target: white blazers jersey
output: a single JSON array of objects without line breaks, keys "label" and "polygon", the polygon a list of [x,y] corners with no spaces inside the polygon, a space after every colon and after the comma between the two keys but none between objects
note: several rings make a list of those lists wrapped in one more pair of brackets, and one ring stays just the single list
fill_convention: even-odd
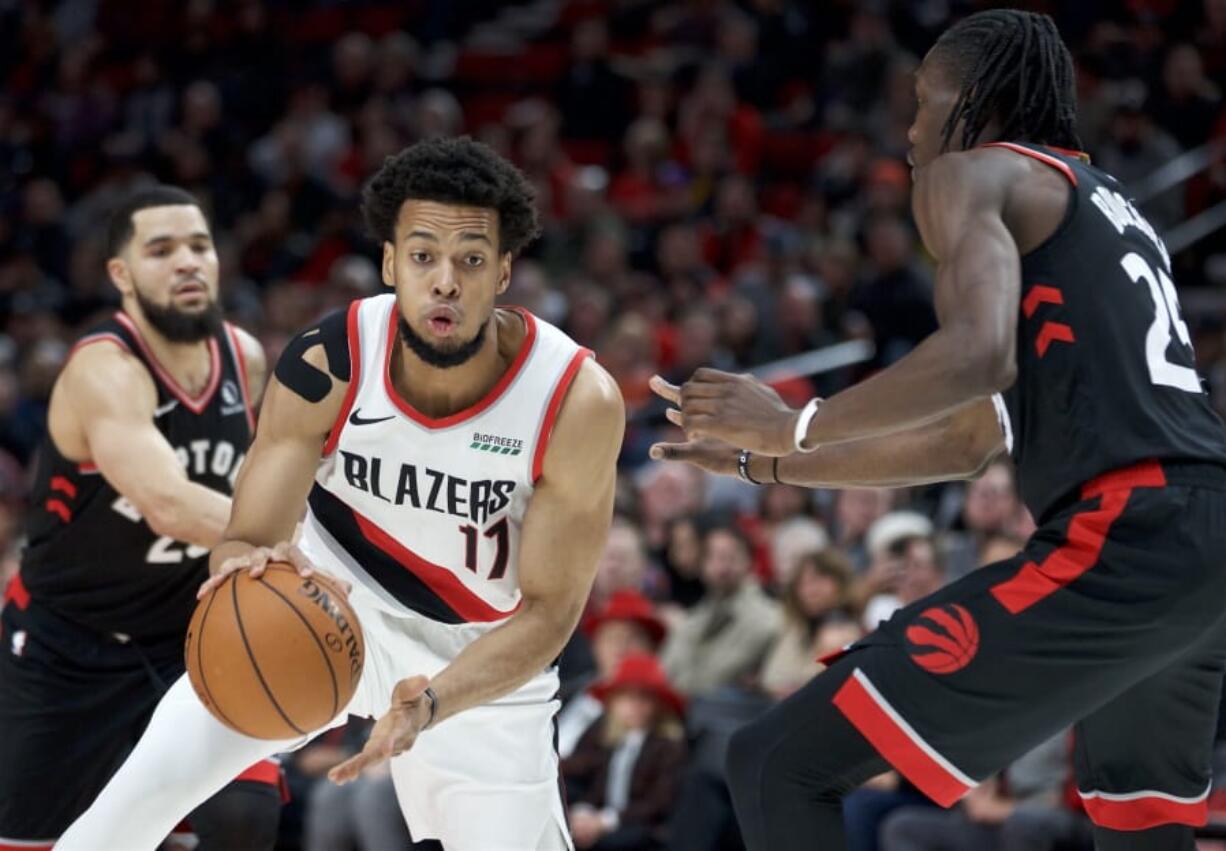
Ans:
[{"label": "white blazers jersey", "polygon": [[347,313],[351,370],[349,390],[327,442],[309,499],[302,541],[311,550],[321,549],[348,568],[388,612],[402,613],[407,610],[446,624],[497,622],[514,613],[520,601],[518,550],[522,526],[561,403],[583,360],[591,354],[558,329],[521,309],[514,309],[528,328],[521,349],[504,375],[484,398],[461,412],[437,420],[421,413],[400,397],[390,379],[390,357],[397,340],[398,309],[393,293],[355,301]]}]

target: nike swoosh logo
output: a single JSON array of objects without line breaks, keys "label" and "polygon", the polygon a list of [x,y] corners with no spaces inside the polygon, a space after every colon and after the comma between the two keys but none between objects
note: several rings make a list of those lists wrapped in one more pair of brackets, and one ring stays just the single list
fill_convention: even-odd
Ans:
[{"label": "nike swoosh logo", "polygon": [[356,426],[368,425],[383,422],[389,420],[394,419],[394,415],[380,418],[363,418],[359,415],[360,409],[355,409],[348,418],[349,423]]},{"label": "nike swoosh logo", "polygon": [[161,406],[155,408],[153,413],[155,419],[168,413],[172,410],[179,404],[177,400],[172,400]]}]

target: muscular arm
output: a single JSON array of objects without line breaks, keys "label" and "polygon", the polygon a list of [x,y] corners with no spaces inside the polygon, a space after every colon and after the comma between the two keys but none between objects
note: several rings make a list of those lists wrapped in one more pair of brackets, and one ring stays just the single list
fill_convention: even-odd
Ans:
[{"label": "muscular arm", "polygon": [[[856,487],[904,487],[975,477],[1006,447],[994,405],[990,399],[980,399],[929,423],[898,433],[819,447],[814,453],[794,455],[779,459],[778,476],[783,482],[811,487],[837,488]],[[769,481],[772,474],[771,458],[756,456],[751,460],[751,474],[755,480]]]},{"label": "muscular arm", "polygon": [[429,683],[437,696],[436,721],[500,697],[522,685],[556,658],[576,626],[587,598],[612,517],[617,460],[624,428],[624,407],[614,381],[590,359],[579,371],[558,417],[540,478],[525,517],[519,552],[519,577],[523,604],[505,623],[473,642]]},{"label": "muscular arm", "polygon": [[168,441],[153,422],[158,395],[152,378],[136,358],[112,344],[96,343],[82,348],[72,357],[58,381],[49,416],[49,428],[60,450],[75,461],[92,461],[114,489],[131,502],[157,534],[210,548],[220,539],[230,510],[230,498],[191,481]]},{"label": "muscular arm", "polygon": [[[269,547],[291,539],[316,472],[326,438],[341,407],[347,384],[335,381],[322,401],[311,403],[286,387],[274,376],[269,383],[255,438],[236,482],[233,510],[221,544],[214,548],[210,557],[210,571],[215,574],[228,558],[243,555],[255,547]],[[327,370],[323,345],[317,345],[301,354],[303,360],[320,370]]]},{"label": "muscular arm", "polygon": [[900,361],[869,379],[826,400],[809,429],[807,443],[827,444],[893,433],[925,423],[973,400],[1008,388],[1016,377],[1015,338],[1020,286],[1020,259],[1018,249],[1002,218],[1010,173],[1000,152],[982,151],[941,156],[919,172],[913,198],[915,217],[925,244],[937,260],[935,303],[940,328]]}]

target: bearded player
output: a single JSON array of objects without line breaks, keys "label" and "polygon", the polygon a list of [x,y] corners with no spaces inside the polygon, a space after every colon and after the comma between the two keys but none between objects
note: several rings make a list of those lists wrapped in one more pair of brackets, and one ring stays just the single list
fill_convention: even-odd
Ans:
[{"label": "bearded player", "polygon": [[1226,652],[1226,438],[1197,375],[1188,329],[1181,318],[1166,247],[1114,178],[1093,167],[1078,149],[1073,63],[1050,17],[999,9],[970,16],[942,35],[916,74],[918,113],[909,133],[915,175],[914,212],[924,243],[937,260],[936,305],[941,327],[904,359],[859,385],[795,412],[753,379],[702,370],[680,389],[655,381],[693,442],[652,451],[757,482],[775,480],[817,486],[906,485],[974,475],[998,452],[1013,451],[1025,500],[1040,527],[1019,556],[984,568],[901,611],[802,689],[736,735],[729,752],[729,780],[747,844],[755,851],[843,847],[841,795],[890,765],[945,807],[1042,741],[1075,724],[1077,784],[1100,850],[1191,851],[1194,826],[1206,822],[1212,751]]},{"label": "bearded player", "polygon": [[[302,569],[318,568],[351,584],[350,602],[361,619],[367,642],[366,668],[349,713],[380,717],[365,751],[331,773],[341,783],[389,757],[397,794],[414,839],[440,838],[449,851],[521,851],[569,848],[552,741],[558,679],[554,662],[579,619],[610,522],[624,411],[616,385],[585,351],[558,330],[521,309],[497,309],[494,301],[509,285],[513,257],[539,232],[532,190],[518,171],[487,148],[466,138],[424,141],[387,160],[364,194],[364,215],[383,246],[383,277],[396,291],[362,300],[295,339],[277,364],[253,447],[238,483],[231,523],[211,559],[214,571],[261,570],[270,557],[290,558]],[[229,730],[207,713],[184,678],[172,688],[130,760],[57,848],[86,849],[122,842],[135,851],[151,851],[167,826],[218,788],[240,766],[294,743],[256,741]],[[286,544],[306,504],[300,551]]]},{"label": "bearded player", "polygon": [[[265,370],[262,348],[250,335],[223,322],[218,301],[218,261],[207,222],[194,196],[172,186],[139,190],[114,211],[108,230],[108,275],[123,297],[120,311],[85,334],[72,350],[51,394],[47,436],[39,452],[21,571],[7,590],[0,630],[0,848],[47,848],[92,801],[135,744],[163,693],[184,673],[182,646],[199,585],[207,576],[207,552],[221,540],[230,510],[230,493],[253,431],[252,401],[260,396]],[[253,760],[234,769],[226,781],[250,769],[190,815],[203,850],[272,848],[279,818],[278,766]]]}]

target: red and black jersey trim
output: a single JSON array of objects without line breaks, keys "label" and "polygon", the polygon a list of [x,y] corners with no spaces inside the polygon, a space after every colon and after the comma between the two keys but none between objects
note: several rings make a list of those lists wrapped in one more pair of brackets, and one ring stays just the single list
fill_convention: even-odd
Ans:
[{"label": "red and black jersey trim", "polygon": [[316,520],[360,568],[404,606],[430,619],[449,624],[497,621],[509,616],[513,612],[497,610],[467,588],[448,569],[433,564],[404,547],[328,490],[316,484],[308,496],[308,504]]}]

